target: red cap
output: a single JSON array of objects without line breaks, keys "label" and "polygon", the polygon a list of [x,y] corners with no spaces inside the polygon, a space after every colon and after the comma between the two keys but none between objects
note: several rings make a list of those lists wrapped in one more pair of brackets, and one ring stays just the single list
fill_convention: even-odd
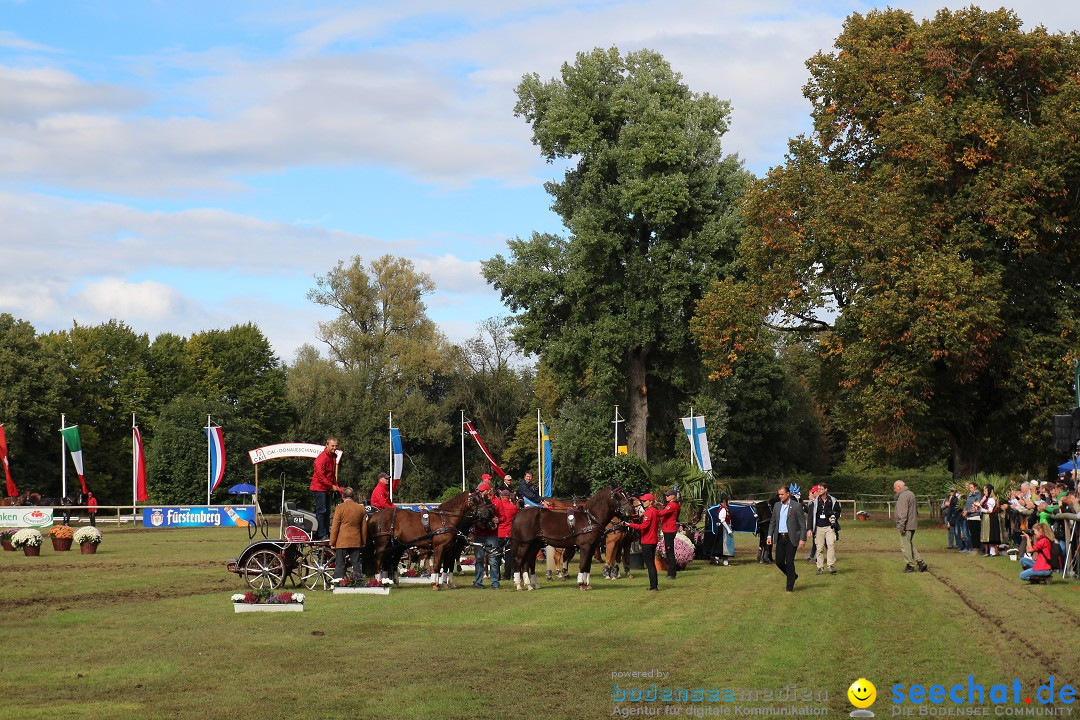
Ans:
[{"label": "red cap", "polygon": [[485,491],[490,490],[490,486],[486,481],[484,482],[483,482],[478,486],[477,491]]},{"label": "red cap", "polygon": [[483,474],[482,473],[481,478],[483,481],[487,481],[492,479],[492,476],[489,474]]},{"label": "red cap", "polygon": [[650,493],[646,493],[638,498],[642,501],[654,501],[654,496]]}]

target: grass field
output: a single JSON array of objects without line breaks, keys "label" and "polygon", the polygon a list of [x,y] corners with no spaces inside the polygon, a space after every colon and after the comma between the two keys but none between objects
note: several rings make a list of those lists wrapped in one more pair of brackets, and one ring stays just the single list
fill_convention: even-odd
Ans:
[{"label": "grass field", "polygon": [[[796,593],[786,594],[778,569],[755,563],[749,536],[739,536],[734,566],[714,568],[695,561],[673,584],[661,578],[661,593],[646,593],[647,577],[605,582],[596,568],[593,592],[583,593],[571,582],[544,582],[538,592],[474,590],[459,576],[459,589],[437,593],[424,586],[400,588],[387,597],[343,596],[309,591],[305,613],[234,615],[229,597],[244,586],[224,565],[248,543],[243,530],[105,530],[105,540],[95,556],[53,552],[47,541],[38,559],[15,552],[0,552],[0,718],[600,718],[628,708],[653,708],[660,715],[702,715],[749,707],[779,707],[782,692],[815,692],[815,701],[794,703],[837,718],[852,710],[845,693],[855,679],[865,676],[877,686],[876,716],[892,716],[891,685],[976,683],[986,686],[1018,680],[1031,691],[1054,675],[1057,687],[1080,684],[1080,582],[1056,580],[1050,587],[1030,587],[1016,579],[1018,563],[946,552],[944,531],[924,528],[915,538],[931,572],[904,575],[895,531],[883,523],[848,523],[839,546],[838,575],[818,577],[802,559]],[[647,688],[652,681],[671,688],[712,688],[758,701],[649,704],[613,701],[613,692]],[[613,678],[613,674],[655,670],[668,675],[658,679]]]}]

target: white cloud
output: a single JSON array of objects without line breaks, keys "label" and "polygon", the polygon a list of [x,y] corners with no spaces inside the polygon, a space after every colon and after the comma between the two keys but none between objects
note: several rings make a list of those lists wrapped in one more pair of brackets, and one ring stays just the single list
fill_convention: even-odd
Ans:
[{"label": "white cloud", "polygon": [[120,278],[109,277],[91,283],[72,298],[78,306],[90,311],[93,317],[121,318],[130,322],[146,321],[157,322],[183,313],[188,304],[178,291],[171,287],[155,281],[129,282]]}]

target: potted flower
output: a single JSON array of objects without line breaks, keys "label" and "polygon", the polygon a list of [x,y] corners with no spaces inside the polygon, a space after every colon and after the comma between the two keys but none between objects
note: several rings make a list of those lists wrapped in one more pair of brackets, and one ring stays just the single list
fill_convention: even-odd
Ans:
[{"label": "potted flower", "polygon": [[73,542],[74,531],[70,526],[64,525],[54,525],[49,530],[49,535],[51,539],[54,551],[69,551]]},{"label": "potted flower", "polygon": [[268,589],[261,589],[232,595],[232,601],[235,612],[302,612],[304,609],[305,595],[301,593],[285,592],[278,593]]},{"label": "potted flower", "polygon": [[13,551],[16,549],[10,541],[17,530],[9,528],[0,530],[0,546],[2,546],[5,551]]},{"label": "potted flower", "polygon": [[93,554],[97,552],[97,548],[102,540],[103,536],[100,530],[92,526],[86,526],[74,532],[73,540],[80,545],[81,554]]},{"label": "potted flower", "polygon": [[[693,542],[682,532],[676,534],[675,539],[675,557],[677,569],[682,570],[694,559],[695,549]],[[658,570],[663,571],[667,570],[666,548],[664,543],[660,542],[657,546],[656,566]]]},{"label": "potted flower", "polygon": [[36,556],[40,555],[40,548],[43,538],[42,534],[38,530],[31,528],[25,528],[17,531],[12,537],[11,542],[15,548],[22,548],[26,556]]}]

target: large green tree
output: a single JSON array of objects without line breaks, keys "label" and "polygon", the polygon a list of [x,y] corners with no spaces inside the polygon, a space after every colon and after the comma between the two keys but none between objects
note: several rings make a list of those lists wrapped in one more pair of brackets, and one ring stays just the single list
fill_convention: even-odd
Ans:
[{"label": "large green tree", "polygon": [[1009,470],[1045,457],[1051,414],[1068,406],[1069,361],[1076,355],[1080,249],[1076,187],[1080,178],[1080,49],[1075,35],[1054,35],[1038,27],[1026,33],[1014,13],[970,8],[918,22],[906,12],[891,10],[851,15],[833,50],[808,60],[811,77],[803,92],[812,104],[813,134],[792,139],[785,163],[751,186],[745,205],[747,232],[740,246],[741,276],[722,282],[700,305],[695,328],[715,375],[728,376],[766,337],[764,325],[817,336],[825,376],[834,378],[837,390],[834,419],[842,425],[856,457],[928,459],[950,449],[956,476],[968,476],[981,467]]},{"label": "large green tree", "polygon": [[732,258],[740,227],[735,201],[742,192],[744,175],[736,158],[722,156],[720,138],[727,129],[729,103],[691,91],[658,53],[644,50],[623,55],[615,48],[578,54],[573,64],[563,64],[560,77],[543,82],[537,74],[526,75],[518,86],[515,113],[531,124],[534,142],[548,161],[569,164],[562,181],[545,183],[557,213],[570,233],[567,238],[538,233],[509,241],[510,259],[499,255],[484,263],[484,275],[517,314],[515,338],[524,351],[541,355],[560,381],[564,397],[593,394],[626,407],[631,453],[645,458],[650,408],[648,390],[654,385],[677,400],[696,376],[700,358],[688,327],[695,303]]}]

